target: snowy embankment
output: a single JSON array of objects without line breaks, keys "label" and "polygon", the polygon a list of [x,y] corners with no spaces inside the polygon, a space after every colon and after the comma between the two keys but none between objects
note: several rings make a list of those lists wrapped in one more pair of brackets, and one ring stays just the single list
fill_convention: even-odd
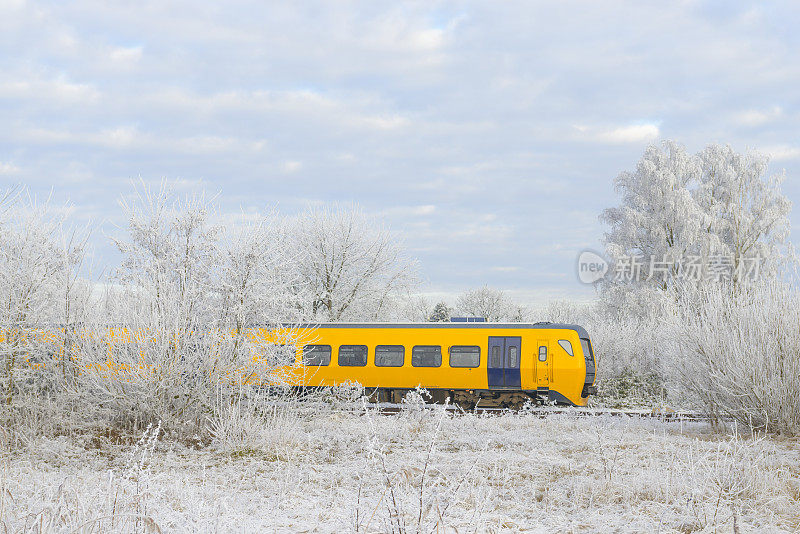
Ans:
[{"label": "snowy embankment", "polygon": [[25,450],[3,455],[0,519],[5,531],[82,532],[224,532],[235,531],[358,532],[611,531],[711,532],[735,530],[796,531],[800,526],[800,447],[796,441],[744,438],[713,433],[703,424],[683,424],[605,416],[585,418],[557,414],[543,419],[532,415],[481,416],[445,414],[438,408],[411,406],[394,416],[332,411],[312,417],[273,417],[271,428],[248,446],[197,450],[151,439],[125,446],[69,439],[40,439]]}]

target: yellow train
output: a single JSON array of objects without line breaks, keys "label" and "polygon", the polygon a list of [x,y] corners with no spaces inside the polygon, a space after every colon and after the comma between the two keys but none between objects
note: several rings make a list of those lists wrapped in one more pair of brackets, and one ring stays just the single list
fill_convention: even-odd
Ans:
[{"label": "yellow train", "polygon": [[[248,369],[219,369],[225,380],[250,381],[252,365],[257,369],[263,365],[266,375],[256,371],[254,380],[304,389],[354,382],[361,384],[379,401],[398,402],[410,390],[421,386],[430,392],[435,402],[449,401],[467,407],[517,407],[530,400],[585,406],[590,395],[595,393],[596,362],[588,332],[578,325],[543,323],[528,324],[516,323],[323,323],[247,328],[246,336],[255,343],[252,364]],[[132,342],[147,344],[153,342],[147,334],[109,327],[96,341],[108,349],[108,359],[89,365],[97,372],[117,380],[145,379],[159,374],[159,365],[136,356],[136,347],[133,358],[117,362],[116,351]],[[57,338],[54,330],[40,330],[25,334],[45,343]],[[52,351],[55,362],[64,357],[64,347],[58,346]],[[260,352],[264,346],[283,346],[285,350]],[[40,368],[46,363],[25,359],[33,368]],[[8,337],[0,332],[0,342]],[[269,354],[280,359],[271,361]]]},{"label": "yellow train", "polygon": [[[476,406],[518,406],[529,400],[580,406],[585,406],[589,395],[595,393],[596,364],[590,339],[585,329],[576,325],[544,323],[526,324],[506,323],[426,323],[404,324],[369,323],[325,323],[294,326],[292,348],[296,348],[294,365],[287,365],[281,371],[291,385],[302,387],[331,386],[347,382],[356,382],[373,391],[379,401],[397,402],[410,388],[423,387],[432,394],[434,401],[442,402],[446,399],[469,408]],[[274,329],[255,329],[251,334],[266,340],[276,338]]]}]

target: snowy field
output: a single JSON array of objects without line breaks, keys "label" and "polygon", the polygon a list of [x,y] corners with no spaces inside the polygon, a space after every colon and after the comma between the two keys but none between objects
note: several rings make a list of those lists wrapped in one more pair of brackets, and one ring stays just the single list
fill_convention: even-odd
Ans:
[{"label": "snowy field", "polygon": [[230,446],[217,445],[199,450],[147,437],[138,444],[116,444],[104,439],[39,439],[26,450],[2,455],[0,517],[4,532],[555,532],[792,532],[800,529],[800,444],[795,440],[738,438],[732,433],[716,433],[706,425],[604,416],[580,418],[567,414],[542,418],[529,414],[486,416],[445,414],[442,410],[412,404],[396,415],[331,410],[314,416],[275,412],[266,430],[238,437]]}]

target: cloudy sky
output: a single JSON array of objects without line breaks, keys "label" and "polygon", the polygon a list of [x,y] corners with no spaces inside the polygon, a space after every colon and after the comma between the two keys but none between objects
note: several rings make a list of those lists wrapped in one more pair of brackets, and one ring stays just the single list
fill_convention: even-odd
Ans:
[{"label": "cloudy sky", "polygon": [[[499,287],[528,303],[556,297],[589,298],[592,290],[579,284],[573,269],[578,251],[601,246],[600,210],[617,203],[611,182],[620,171],[633,168],[647,143],[673,137],[693,152],[710,142],[728,142],[738,149],[756,148],[772,154],[774,170],[786,169],[785,194],[800,205],[800,9],[789,2],[748,5],[732,2],[437,2],[230,2],[113,1],[35,2],[0,0],[0,185],[27,183],[35,193],[74,204],[74,217],[92,219],[110,235],[121,222],[116,200],[131,190],[131,180],[139,176],[146,181],[177,180],[178,188],[220,191],[223,213],[277,207],[289,215],[311,202],[357,201],[367,212],[383,216],[420,261],[428,293],[446,295],[483,284]],[[102,234],[96,234],[97,264],[116,261]],[[793,212],[794,238],[800,236],[798,208]]]}]

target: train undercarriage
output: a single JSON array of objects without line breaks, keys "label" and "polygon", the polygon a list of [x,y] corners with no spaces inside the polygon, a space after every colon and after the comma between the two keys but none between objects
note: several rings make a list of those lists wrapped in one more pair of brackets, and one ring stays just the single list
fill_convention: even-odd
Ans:
[{"label": "train undercarriage", "polygon": [[[519,409],[527,403],[540,404],[547,404],[552,403],[566,405],[575,405],[565,397],[557,392],[544,388],[538,390],[502,389],[483,390],[477,389],[445,389],[436,388],[427,390],[429,402],[441,404],[448,402],[467,410],[471,410],[477,407],[484,408],[498,408]],[[396,404],[402,402],[407,393],[415,390],[403,388],[376,388],[366,390],[371,402]]]}]

